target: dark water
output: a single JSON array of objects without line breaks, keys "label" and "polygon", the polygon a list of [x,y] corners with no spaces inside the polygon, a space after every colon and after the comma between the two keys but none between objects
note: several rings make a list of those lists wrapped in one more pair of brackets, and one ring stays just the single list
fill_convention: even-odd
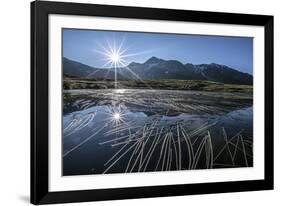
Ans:
[{"label": "dark water", "polygon": [[191,91],[119,89],[113,90],[77,90],[65,91],[64,95],[63,122],[64,131],[63,142],[63,175],[76,175],[110,173],[139,172],[193,169],[229,168],[236,167],[251,167],[253,163],[252,153],[253,137],[253,123],[252,94],[232,93],[220,93]]}]

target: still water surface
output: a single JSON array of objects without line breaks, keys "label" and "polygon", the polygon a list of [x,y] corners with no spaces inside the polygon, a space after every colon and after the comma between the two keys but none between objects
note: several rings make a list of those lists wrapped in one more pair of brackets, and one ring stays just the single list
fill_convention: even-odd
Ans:
[{"label": "still water surface", "polygon": [[240,93],[204,92],[192,91],[158,90],[116,89],[107,89],[105,90],[72,90],[64,91],[63,126],[63,175],[78,175],[111,173],[162,171],[188,169],[201,169],[243,167],[252,166],[253,122],[252,94]]}]

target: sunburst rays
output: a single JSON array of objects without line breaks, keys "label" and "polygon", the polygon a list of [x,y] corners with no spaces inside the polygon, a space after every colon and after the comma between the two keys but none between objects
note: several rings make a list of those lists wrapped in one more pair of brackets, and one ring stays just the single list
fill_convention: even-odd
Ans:
[{"label": "sunburst rays", "polygon": [[129,50],[130,47],[125,47],[125,42],[126,40],[124,36],[120,42],[117,42],[114,38],[112,41],[106,40],[104,44],[99,43],[98,41],[98,47],[99,45],[100,49],[95,51],[103,56],[104,57],[100,60],[105,61],[105,62],[102,67],[104,68],[108,68],[107,71],[105,78],[107,78],[108,73],[112,70],[114,69],[115,90],[116,89],[118,88],[118,69],[123,69],[129,72],[131,76],[136,79],[142,81],[143,81],[139,76],[128,67],[129,64],[128,59],[134,56],[142,55],[147,53],[151,53],[151,51],[131,52]]}]

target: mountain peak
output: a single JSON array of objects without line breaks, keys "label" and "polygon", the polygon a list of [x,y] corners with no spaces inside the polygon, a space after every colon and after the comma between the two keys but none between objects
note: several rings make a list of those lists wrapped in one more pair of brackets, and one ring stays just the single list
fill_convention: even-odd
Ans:
[{"label": "mountain peak", "polygon": [[127,66],[130,67],[135,66],[139,66],[141,64],[136,62],[132,62]]},{"label": "mountain peak", "polygon": [[[161,79],[194,80],[207,80],[211,81],[224,83],[229,84],[235,84],[252,85],[253,80],[253,76],[249,74],[241,72],[230,67],[223,65],[213,63],[209,64],[197,64],[199,65],[187,64],[183,65],[182,63],[176,60],[167,60],[160,59],[156,57],[152,57],[144,63],[137,63],[133,62],[129,64],[129,70],[118,68],[117,73],[121,76],[117,78],[126,80],[131,79],[135,79],[138,77],[144,80],[149,80],[153,79],[157,80]],[[76,61],[70,60],[64,57],[63,65],[63,69],[64,75],[70,76],[91,78],[96,79],[109,79],[113,80],[115,76],[114,72],[109,69],[100,69],[89,66]]]},{"label": "mountain peak", "polygon": [[147,64],[151,64],[160,63],[158,62],[162,60],[154,56],[150,58],[144,63]]}]

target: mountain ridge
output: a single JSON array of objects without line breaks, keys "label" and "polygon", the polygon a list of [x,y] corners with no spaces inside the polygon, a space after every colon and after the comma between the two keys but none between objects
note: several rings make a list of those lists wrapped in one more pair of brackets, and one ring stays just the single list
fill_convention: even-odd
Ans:
[{"label": "mountain ridge", "polygon": [[[189,63],[184,64],[177,60],[167,60],[161,59],[153,56],[143,63],[131,62],[127,67],[123,67],[117,68],[117,79],[122,80],[129,80],[131,79],[136,80],[140,79],[145,80],[159,80],[164,79],[187,80],[205,80],[223,83],[232,84],[238,84],[253,85],[253,76],[247,73],[241,72],[233,68],[223,65],[214,63],[208,64],[198,64],[196,65]],[[64,75],[74,76],[87,78],[92,79],[107,79],[111,80],[114,79],[115,74],[114,72],[114,68],[105,69],[107,68],[97,68],[75,61],[69,59],[64,57],[63,62]]]}]

